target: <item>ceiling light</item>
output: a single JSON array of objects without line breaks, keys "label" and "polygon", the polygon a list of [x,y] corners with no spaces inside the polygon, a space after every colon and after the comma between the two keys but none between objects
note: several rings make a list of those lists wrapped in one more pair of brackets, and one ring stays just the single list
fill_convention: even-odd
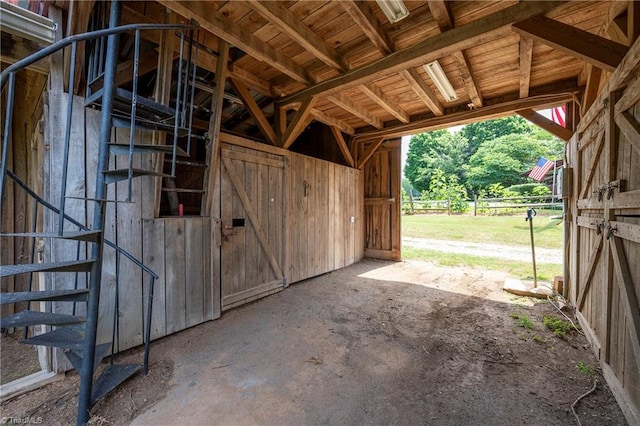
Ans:
[{"label": "ceiling light", "polygon": [[447,102],[457,101],[458,97],[453,87],[447,78],[445,73],[438,61],[437,60],[430,63],[423,65],[426,71],[436,86]]},{"label": "ceiling light", "polygon": [[408,16],[409,12],[402,0],[376,0],[379,6],[386,16],[391,23],[397,22]]}]

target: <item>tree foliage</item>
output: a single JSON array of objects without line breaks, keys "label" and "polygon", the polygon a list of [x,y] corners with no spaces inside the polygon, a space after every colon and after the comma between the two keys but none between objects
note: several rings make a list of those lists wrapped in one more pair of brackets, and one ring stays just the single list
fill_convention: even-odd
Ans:
[{"label": "tree foliage", "polygon": [[523,118],[519,116],[509,116],[509,117],[485,121],[466,125],[461,129],[460,133],[468,142],[468,151],[469,157],[475,153],[484,142],[493,140],[506,135],[515,134],[529,134],[534,132],[536,127],[532,125]]},{"label": "tree foliage", "polygon": [[467,193],[465,187],[461,185],[456,175],[452,174],[446,176],[444,172],[440,169],[435,169],[432,174],[429,189],[426,198],[433,200],[448,200],[450,211],[461,213],[464,212],[468,209],[469,205],[467,201]]}]

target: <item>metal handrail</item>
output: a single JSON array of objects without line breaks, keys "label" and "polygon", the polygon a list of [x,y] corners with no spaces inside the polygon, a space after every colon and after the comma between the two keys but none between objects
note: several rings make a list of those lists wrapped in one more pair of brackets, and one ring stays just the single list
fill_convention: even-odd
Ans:
[{"label": "metal handrail", "polygon": [[9,66],[0,73],[0,87],[3,89],[10,74],[25,68],[46,57],[70,45],[75,42],[89,40],[115,34],[138,30],[175,30],[194,29],[199,28],[199,24],[195,22],[191,24],[131,24],[84,33],[70,36],[60,40]]},{"label": "metal handrail", "polygon": [[[41,204],[55,213],[60,214],[60,210],[45,200],[36,193],[16,175],[11,171],[7,169],[7,175],[16,183]],[[103,239],[104,243],[126,257],[135,264],[150,275],[155,279],[159,279],[159,276],[152,270],[142,263],[131,254],[114,243],[107,239]],[[74,225],[77,226],[82,230],[88,231],[92,229],[85,225],[84,225],[73,218],[65,214],[64,218]]]}]

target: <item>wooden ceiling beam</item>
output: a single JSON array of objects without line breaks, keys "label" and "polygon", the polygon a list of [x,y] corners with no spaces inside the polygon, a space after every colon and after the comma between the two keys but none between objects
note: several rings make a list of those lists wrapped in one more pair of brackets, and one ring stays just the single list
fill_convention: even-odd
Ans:
[{"label": "wooden ceiling beam", "polygon": [[[465,85],[469,98],[475,107],[481,107],[483,101],[474,76],[471,69],[468,58],[462,50],[453,52],[451,56],[456,64]],[[447,3],[443,0],[428,1],[428,5],[431,13],[437,23],[441,33],[448,31],[454,27],[454,20]]]},{"label": "wooden ceiling beam", "polygon": [[336,127],[346,134],[353,135],[355,134],[355,129],[351,126],[344,122],[334,117],[330,116],[323,112],[314,108],[310,111],[315,120],[327,125],[331,127]]},{"label": "wooden ceiling beam", "polygon": [[338,146],[344,158],[350,167],[354,167],[355,163],[350,151],[340,129],[332,125],[330,128]]},{"label": "wooden ceiling beam", "polygon": [[583,116],[589,109],[597,97],[599,93],[600,84],[602,75],[602,70],[595,66],[591,65],[587,67],[589,68],[585,91],[583,97],[582,101],[581,110]]},{"label": "wooden ceiling beam", "polygon": [[535,125],[552,134],[565,141],[565,142],[569,141],[573,134],[571,130],[561,126],[538,113],[532,109],[522,109],[515,112],[519,115]]},{"label": "wooden ceiling beam", "polygon": [[519,65],[520,77],[519,83],[520,91],[520,98],[525,98],[529,96],[529,91],[531,74],[531,70],[533,47],[533,40],[526,37],[520,37],[519,47],[520,53],[520,61]]},{"label": "wooden ceiling beam", "polygon": [[360,118],[377,129],[381,129],[383,125],[382,121],[378,118],[372,115],[367,111],[363,108],[355,104],[345,96],[342,94],[337,93],[328,97],[329,100],[338,106],[342,108],[348,112]]},{"label": "wooden ceiling beam", "polygon": [[287,128],[282,138],[282,143],[280,144],[283,149],[288,149],[308,124],[312,118],[310,114],[312,108],[317,98],[313,97],[310,98],[302,104],[296,113],[292,121]]},{"label": "wooden ceiling beam", "polygon": [[462,77],[470,99],[474,106],[477,108],[483,106],[483,99],[478,87],[475,77],[471,69],[467,55],[462,51],[457,51],[452,54],[452,56],[457,65]]},{"label": "wooden ceiling beam", "polygon": [[531,38],[583,60],[604,70],[614,72],[628,51],[628,47],[624,45],[543,16],[537,16],[513,24],[512,28],[522,36]]},{"label": "wooden ceiling beam", "polygon": [[[272,97],[280,97],[284,95],[267,81],[230,62],[230,75],[245,83],[248,87],[265,96]],[[153,19],[141,14],[127,6],[123,5],[122,24],[147,23],[154,23]],[[200,49],[198,55],[198,67],[201,67],[211,72],[215,72],[217,65],[217,56],[208,52],[206,49]],[[142,37],[154,43],[160,44],[160,31],[146,31],[141,33]],[[175,52],[179,52],[179,44],[175,42]]]},{"label": "wooden ceiling beam", "polygon": [[444,113],[444,108],[435,95],[414,68],[409,68],[409,69],[401,71],[400,74],[419,97],[436,116],[442,116]]},{"label": "wooden ceiling beam", "polygon": [[392,103],[380,89],[372,83],[368,83],[361,86],[360,85],[360,89],[370,98],[378,104],[388,112],[399,120],[404,123],[408,123],[410,120],[409,114],[401,108]]},{"label": "wooden ceiling beam", "polygon": [[329,66],[342,71],[348,68],[346,63],[335,50],[329,46],[326,42],[279,2],[275,1],[253,1],[247,3],[250,8],[258,13],[271,23],[277,27],[285,34],[295,41],[312,54]]},{"label": "wooden ceiling beam", "polygon": [[549,2],[521,2],[467,24],[438,35],[423,40],[405,49],[394,52],[381,59],[354,69],[342,75],[327,80],[283,98],[279,104],[285,105],[295,102],[300,102],[311,96],[332,94],[339,91],[343,91],[409,68],[415,67],[461,50],[474,46],[480,42],[487,42],[498,38],[509,33],[511,24],[535,16],[546,13],[564,2]]},{"label": "wooden ceiling beam", "polygon": [[238,80],[232,78],[228,79],[236,92],[242,100],[245,106],[268,141],[273,145],[277,145],[278,139],[274,130],[266,118],[263,112],[244,84]]},{"label": "wooden ceiling beam", "polygon": [[382,25],[366,2],[351,0],[343,0],[338,2],[365,34],[379,50],[386,54],[390,53],[394,51],[394,44],[384,29]]},{"label": "wooden ceiling beam", "polygon": [[235,23],[213,9],[207,2],[197,1],[189,1],[159,0],[160,4],[186,18],[196,20],[202,28],[235,46],[256,59],[265,63],[295,80],[306,84],[313,83],[316,79],[301,66],[271,46],[261,40],[256,36],[246,31]]},{"label": "wooden ceiling beam", "polygon": [[[567,102],[572,101],[577,89],[553,93],[546,93],[529,97],[524,99],[519,99],[519,93],[514,93],[499,99],[485,100],[485,107],[449,113],[440,117],[429,117],[415,120],[409,123],[387,127],[381,130],[366,131],[355,135],[354,138],[359,141],[375,139],[379,137],[391,138],[450,127],[454,125],[460,125],[512,115],[518,110],[548,108]],[[509,100],[501,100],[505,98]]]}]

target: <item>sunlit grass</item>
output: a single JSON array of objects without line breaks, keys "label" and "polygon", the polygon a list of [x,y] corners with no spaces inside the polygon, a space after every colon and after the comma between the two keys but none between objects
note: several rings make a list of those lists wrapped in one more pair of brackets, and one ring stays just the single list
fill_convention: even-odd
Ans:
[{"label": "sunlit grass", "polygon": [[[454,266],[477,267],[490,270],[502,271],[507,273],[511,276],[523,280],[533,280],[533,269],[531,263],[487,257],[437,251],[437,250],[420,249],[404,246],[402,249],[403,258],[407,260],[418,260],[429,261],[442,266]],[[562,265],[558,264],[537,264],[537,276],[539,281],[553,281],[554,276],[558,275],[562,275]]]},{"label": "sunlit grass", "polygon": [[[529,223],[525,220],[526,214],[520,216],[483,216],[455,215],[450,216],[442,215],[420,215],[402,216],[402,235],[408,237],[500,244],[511,245],[530,245],[530,238]],[[534,218],[534,238],[536,247],[546,248],[561,249],[563,241],[563,228],[561,220],[539,215]],[[407,248],[402,248],[404,252]]]}]

